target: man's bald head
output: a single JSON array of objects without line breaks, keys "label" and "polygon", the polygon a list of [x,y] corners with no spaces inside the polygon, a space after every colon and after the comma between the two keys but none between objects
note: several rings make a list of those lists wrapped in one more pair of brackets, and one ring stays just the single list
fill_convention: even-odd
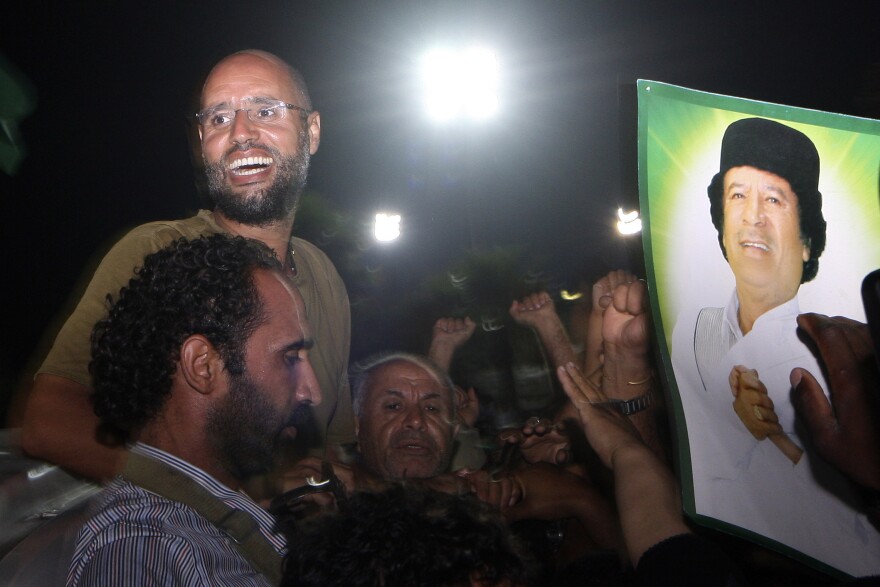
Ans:
[{"label": "man's bald head", "polygon": [[205,103],[206,90],[219,79],[224,79],[229,72],[246,71],[251,68],[261,70],[276,69],[275,75],[277,80],[288,88],[292,96],[298,98],[294,103],[308,110],[313,109],[306,82],[298,70],[274,54],[258,49],[246,49],[229,55],[218,62],[212,69],[208,75],[203,86],[201,98],[201,108],[208,107]]}]

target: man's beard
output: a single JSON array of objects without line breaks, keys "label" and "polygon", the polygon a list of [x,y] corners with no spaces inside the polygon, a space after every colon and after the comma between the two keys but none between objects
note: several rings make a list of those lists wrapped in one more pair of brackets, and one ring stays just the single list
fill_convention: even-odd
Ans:
[{"label": "man's beard", "polygon": [[306,418],[308,408],[305,404],[298,406],[290,418],[285,418],[267,398],[265,393],[252,381],[246,370],[240,375],[232,375],[228,396],[208,414],[207,433],[217,458],[227,471],[238,480],[245,480],[253,476],[269,471],[282,438],[281,432],[289,426],[298,424]]},{"label": "man's beard", "polygon": [[[300,196],[306,184],[310,159],[308,134],[304,131],[299,134],[298,152],[294,155],[286,157],[276,148],[266,145],[254,144],[250,146],[267,151],[273,157],[276,168],[274,181],[269,186],[255,189],[245,196],[234,192],[226,181],[226,167],[223,160],[206,165],[208,191],[216,210],[229,219],[246,225],[263,226],[290,218],[295,214]],[[239,149],[234,149],[231,154]]]}]

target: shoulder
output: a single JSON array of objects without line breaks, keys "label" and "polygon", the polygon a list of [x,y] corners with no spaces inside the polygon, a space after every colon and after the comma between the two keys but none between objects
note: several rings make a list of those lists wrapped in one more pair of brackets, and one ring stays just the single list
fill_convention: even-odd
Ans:
[{"label": "shoulder", "polygon": [[129,482],[117,479],[107,487],[97,505],[97,509],[85,526],[86,530],[97,536],[103,534],[109,539],[124,537],[149,536],[172,536],[197,531],[201,533],[219,534],[216,529],[189,507],[147,491]]},{"label": "shoulder", "polygon": [[313,244],[305,240],[295,237],[291,237],[291,245],[293,249],[299,275],[295,282],[300,288],[308,281],[320,290],[324,290],[327,295],[336,295],[347,300],[347,292],[343,281],[332,261],[323,251]]},{"label": "shoulder", "polygon": [[303,239],[296,237],[291,237],[291,244],[296,256],[308,263],[313,269],[317,269],[329,276],[338,276],[335,266],[328,256],[319,248],[315,245]]},{"label": "shoulder", "polygon": [[181,238],[194,238],[219,232],[211,214],[205,210],[194,216],[186,219],[150,222],[133,228],[126,234],[112,247],[108,257],[113,254],[118,255],[135,253],[143,256],[156,251]]},{"label": "shoulder", "polygon": [[197,215],[186,219],[165,221],[156,221],[140,225],[130,230],[115,243],[104,256],[95,273],[96,278],[108,273],[113,274],[119,273],[126,282],[146,256],[159,250],[181,238],[194,238],[219,232],[208,212],[203,211]]},{"label": "shoulder", "polygon": [[80,575],[79,584],[123,584],[128,585],[211,584],[212,565],[248,566],[230,546],[225,537],[212,525],[189,507],[156,495],[128,482],[117,480],[108,487],[95,512],[81,530],[71,569],[71,576]]}]

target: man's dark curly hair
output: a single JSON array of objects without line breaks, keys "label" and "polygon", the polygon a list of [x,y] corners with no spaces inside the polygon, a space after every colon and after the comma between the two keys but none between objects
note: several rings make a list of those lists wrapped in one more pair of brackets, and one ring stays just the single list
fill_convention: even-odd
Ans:
[{"label": "man's dark curly hair", "polygon": [[529,583],[532,567],[520,553],[520,548],[498,515],[472,496],[455,496],[405,485],[396,485],[380,493],[355,492],[339,512],[328,512],[302,521],[290,537],[282,585],[286,587],[317,587],[340,586],[352,587],[397,586],[446,587],[471,585],[471,578],[477,578],[485,585],[495,585],[505,581],[522,585]]},{"label": "man's dark curly hair", "polygon": [[142,425],[158,413],[169,395],[181,345],[189,336],[202,334],[217,348],[227,370],[234,375],[242,374],[244,367],[243,346],[251,334],[264,320],[263,305],[254,283],[253,274],[256,269],[281,270],[273,251],[258,241],[218,234],[191,240],[181,239],[147,257],[127,286],[122,288],[115,303],[108,294],[108,301],[112,306],[107,316],[95,325],[91,337],[92,359],[88,367],[93,381],[92,399],[95,412],[102,421],[127,429]]}]

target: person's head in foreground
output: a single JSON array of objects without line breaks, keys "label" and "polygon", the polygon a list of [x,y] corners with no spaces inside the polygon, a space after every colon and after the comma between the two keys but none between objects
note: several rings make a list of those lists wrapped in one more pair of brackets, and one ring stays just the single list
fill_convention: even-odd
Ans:
[{"label": "person's head in foreground", "polygon": [[121,290],[107,317],[93,329],[91,373],[94,381],[93,401],[95,411],[101,420],[131,430],[136,439],[171,452],[209,472],[232,487],[270,467],[277,443],[289,433],[307,406],[320,402],[320,391],[307,355],[311,340],[300,295],[282,275],[280,265],[270,249],[258,241],[215,235],[188,241],[182,239],[148,257],[129,284]]},{"label": "person's head in foreground", "polygon": [[436,587],[527,585],[529,581],[529,568],[503,522],[488,506],[469,496],[460,497],[402,485],[396,485],[380,493],[356,492],[340,511],[329,512],[302,522],[291,536],[282,585],[286,587],[308,586],[385,587],[405,586]]}]

